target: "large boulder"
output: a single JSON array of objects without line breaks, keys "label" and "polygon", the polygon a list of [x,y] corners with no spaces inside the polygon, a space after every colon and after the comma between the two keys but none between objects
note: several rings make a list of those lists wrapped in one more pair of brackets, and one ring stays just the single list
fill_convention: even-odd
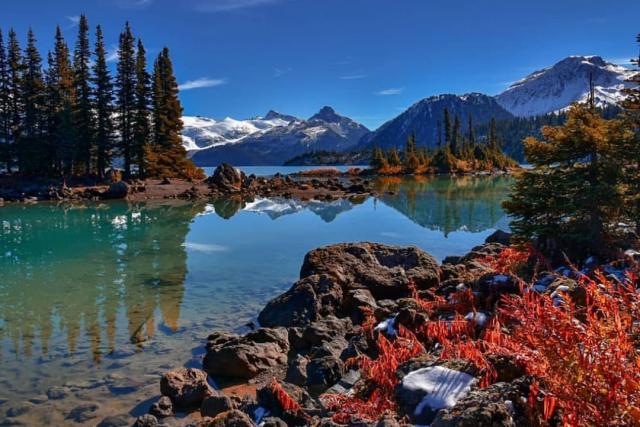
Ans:
[{"label": "large boulder", "polygon": [[315,249],[306,255],[301,271],[301,278],[316,274],[325,274],[333,278],[338,282],[350,288],[368,288],[376,299],[399,298],[408,295],[408,285],[411,280],[419,290],[438,286],[440,274],[438,263],[432,256],[416,247],[398,247],[366,242],[351,244],[339,244]]},{"label": "large boulder", "polygon": [[243,182],[245,178],[243,173],[227,163],[223,163],[216,168],[212,176],[205,181],[211,186],[224,193],[236,193],[241,191]]},{"label": "large boulder", "polygon": [[178,408],[190,408],[199,407],[205,398],[215,393],[207,381],[207,374],[203,371],[191,368],[180,368],[166,373],[162,376],[160,386],[162,395],[169,397],[174,406]]},{"label": "large boulder", "polygon": [[203,361],[203,367],[206,372],[213,376],[248,379],[253,378],[259,374],[276,367],[286,365],[289,348],[288,331],[283,328],[272,329],[266,328],[261,328],[242,337],[235,337],[222,339],[218,337],[207,344],[207,353]]},{"label": "large boulder", "polygon": [[125,181],[120,181],[110,185],[107,191],[103,195],[103,199],[121,199],[126,198],[129,193],[129,186]]},{"label": "large boulder", "polygon": [[[301,271],[301,279],[293,285],[289,291],[269,302],[258,317],[262,325],[270,327],[279,326],[290,327],[307,325],[321,318],[332,314],[342,318],[348,316],[357,321],[363,318],[362,307],[375,307],[375,301],[382,299],[395,299],[409,296],[411,292],[410,285],[413,284],[419,289],[433,288],[439,284],[440,269],[436,260],[425,252],[415,247],[398,247],[366,242],[351,244],[339,244],[315,249],[306,255]],[[354,294],[353,290],[366,290],[359,295]]]},{"label": "large boulder", "polygon": [[255,424],[247,414],[238,410],[230,410],[222,413],[213,418],[205,418],[198,424],[199,426],[214,427],[255,427]]}]

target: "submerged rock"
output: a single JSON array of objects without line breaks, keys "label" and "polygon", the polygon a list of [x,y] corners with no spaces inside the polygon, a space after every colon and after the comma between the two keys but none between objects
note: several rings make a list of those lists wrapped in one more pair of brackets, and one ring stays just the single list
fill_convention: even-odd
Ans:
[{"label": "submerged rock", "polygon": [[87,422],[89,420],[97,417],[97,412],[99,408],[99,405],[94,403],[87,403],[78,406],[71,410],[69,414],[66,417],[66,419],[79,423]]}]

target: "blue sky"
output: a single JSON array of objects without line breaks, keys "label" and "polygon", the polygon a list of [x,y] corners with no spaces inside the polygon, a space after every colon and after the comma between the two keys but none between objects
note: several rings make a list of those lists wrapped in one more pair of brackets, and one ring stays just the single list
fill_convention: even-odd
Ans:
[{"label": "blue sky", "polygon": [[509,83],[571,54],[596,54],[619,62],[637,54],[634,37],[639,31],[640,2],[636,0],[619,0],[614,3],[595,0],[281,0],[22,0],[3,2],[0,25],[4,32],[13,26],[23,39],[28,27],[33,26],[43,52],[50,48],[55,25],[60,23],[69,42],[74,43],[77,15],[86,13],[92,27],[99,23],[104,27],[108,44],[114,46],[124,22],[128,20],[153,55],[165,44],[171,49],[177,76],[184,89],[181,96],[186,114],[241,118],[264,115],[269,108],[307,118],[326,104],[372,128],[395,116],[417,100],[434,94],[476,91],[494,94],[504,90]]}]

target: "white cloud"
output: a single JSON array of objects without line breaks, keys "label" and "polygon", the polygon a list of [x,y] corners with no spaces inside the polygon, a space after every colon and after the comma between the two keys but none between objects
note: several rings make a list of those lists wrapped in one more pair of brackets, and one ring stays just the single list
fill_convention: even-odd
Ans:
[{"label": "white cloud", "polygon": [[75,15],[73,16],[68,16],[65,18],[69,21],[69,25],[68,28],[71,28],[77,26],[79,23],[81,18],[79,15]]},{"label": "white cloud", "polygon": [[191,80],[186,82],[179,85],[179,90],[184,91],[203,88],[212,87],[223,85],[227,83],[227,79],[218,79],[202,78]]},{"label": "white cloud", "polygon": [[274,70],[273,74],[274,78],[279,78],[286,74],[290,73],[292,70],[292,68],[290,67],[283,68],[276,67]]},{"label": "white cloud", "polygon": [[365,74],[352,74],[350,75],[344,75],[339,77],[340,79],[345,80],[350,80],[363,79],[367,77]]},{"label": "white cloud", "polygon": [[107,50],[106,57],[106,61],[109,62],[114,62],[118,60],[119,59],[118,46],[116,45],[111,45]]},{"label": "white cloud", "polygon": [[203,12],[210,12],[212,13],[232,11],[242,9],[259,6],[269,5],[281,2],[283,0],[203,0],[196,6],[196,10]]},{"label": "white cloud", "polygon": [[149,6],[153,3],[154,0],[118,0],[118,6],[125,9],[143,9]]},{"label": "white cloud", "polygon": [[375,93],[376,95],[385,96],[398,95],[402,93],[404,89],[405,88],[388,88],[379,91]]},{"label": "white cloud", "polygon": [[182,245],[188,250],[195,252],[207,253],[224,252],[229,250],[229,248],[221,245],[213,244],[204,244],[191,242],[187,242]]}]

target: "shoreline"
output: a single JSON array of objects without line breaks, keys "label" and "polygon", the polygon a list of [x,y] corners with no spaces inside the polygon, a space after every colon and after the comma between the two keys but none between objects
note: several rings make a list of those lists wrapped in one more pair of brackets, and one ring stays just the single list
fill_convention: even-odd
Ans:
[{"label": "shoreline", "polygon": [[[498,274],[478,262],[483,258],[497,255],[509,245],[510,234],[498,230],[482,244],[463,256],[448,257],[440,263],[427,253],[415,247],[388,246],[376,243],[344,243],[316,248],[305,256],[298,281],[288,290],[267,303],[257,316],[258,322],[252,330],[242,335],[226,332],[213,332],[207,337],[202,365],[196,368],[178,368],[165,373],[160,382],[161,398],[150,404],[148,414],[138,418],[135,425],[142,426],[165,422],[173,426],[177,416],[183,423],[199,426],[252,426],[256,425],[275,426],[293,425],[338,426],[331,418],[335,411],[329,410],[319,397],[324,393],[346,395],[361,380],[360,372],[349,365],[349,358],[371,352],[373,343],[365,334],[368,316],[374,316],[373,333],[393,338],[402,326],[425,320],[412,297],[411,282],[420,296],[431,289],[445,295],[454,291],[461,281],[476,290],[475,282],[488,286]],[[378,422],[359,421],[359,425],[378,426],[399,426],[403,417],[409,416],[414,423],[433,422],[435,412],[414,417],[416,395],[399,397],[399,413],[396,418],[389,416]],[[421,368],[444,366],[453,371],[472,376],[479,374],[470,364],[441,362],[426,354],[406,363],[404,376]],[[299,410],[293,410],[282,403],[282,391],[297,402]],[[523,420],[526,408],[519,403],[512,414],[514,419]],[[476,380],[469,391],[483,396]],[[506,378],[515,366],[507,364],[502,375]],[[477,288],[487,297],[491,296],[490,290]],[[513,287],[513,282],[503,284],[506,292]],[[522,375],[511,379],[515,385]],[[449,411],[439,411],[443,417]]]},{"label": "shoreline", "polygon": [[229,165],[223,164],[209,177],[200,181],[180,179],[155,179],[124,181],[89,185],[77,183],[70,186],[56,180],[42,180],[17,177],[0,177],[0,206],[10,203],[33,203],[53,201],[92,201],[123,200],[137,202],[179,199],[184,200],[203,200],[224,197],[280,197],[288,199],[309,200],[330,200],[367,196],[379,196],[372,184],[377,180],[383,178],[400,178],[450,176],[501,176],[510,175],[514,171],[508,170],[437,174],[378,174],[366,169],[356,168],[352,171],[343,172],[330,168],[321,168],[284,175],[278,173],[269,177],[249,175]]}]

